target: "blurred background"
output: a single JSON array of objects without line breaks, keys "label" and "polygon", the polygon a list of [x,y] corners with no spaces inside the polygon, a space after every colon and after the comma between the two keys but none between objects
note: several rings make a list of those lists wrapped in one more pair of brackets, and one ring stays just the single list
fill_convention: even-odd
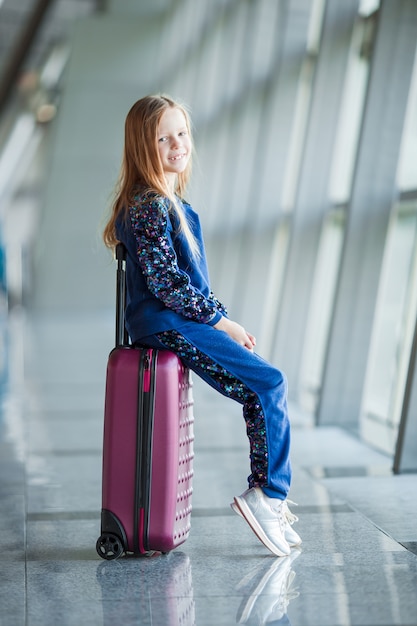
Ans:
[{"label": "blurred background", "polygon": [[101,242],[101,233],[119,170],[123,143],[124,119],[133,102],[147,93],[165,92],[190,106],[197,154],[189,199],[202,218],[214,292],[228,306],[230,315],[257,336],[259,352],[288,374],[291,402],[319,425],[335,424],[355,433],[364,441],[391,456],[395,472],[417,471],[417,61],[417,1],[409,0],[0,0],[0,376],[7,372],[7,330],[14,312],[24,310],[27,316],[85,315],[86,320],[114,315],[114,264]]}]

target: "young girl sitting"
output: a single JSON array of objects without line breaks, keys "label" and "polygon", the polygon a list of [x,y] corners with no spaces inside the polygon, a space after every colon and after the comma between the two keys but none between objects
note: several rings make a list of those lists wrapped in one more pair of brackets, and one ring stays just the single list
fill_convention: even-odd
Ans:
[{"label": "young girl sitting", "polygon": [[211,291],[200,222],[197,214],[183,198],[190,175],[192,146],[189,116],[184,108],[167,96],[147,96],[137,101],[127,115],[125,126],[125,143],[120,179],[110,218],[104,230],[104,242],[111,250],[121,241],[127,247],[127,292],[126,325],[132,342],[158,349],[167,349],[177,354],[186,365],[220,393],[242,404],[250,448],[250,472],[247,491],[233,500],[232,509],[244,518],[260,540],[277,556],[288,556],[291,547],[302,541],[291,525],[297,518],[289,511],[286,499],[291,482],[290,447],[290,427],[287,409],[287,389],[284,375],[254,352],[256,339],[240,325],[229,318],[226,309]]}]

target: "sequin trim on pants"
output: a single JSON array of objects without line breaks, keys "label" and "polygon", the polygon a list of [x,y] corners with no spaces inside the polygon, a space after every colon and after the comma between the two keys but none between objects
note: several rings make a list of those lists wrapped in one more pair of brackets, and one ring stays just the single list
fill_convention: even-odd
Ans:
[{"label": "sequin trim on pants", "polygon": [[168,349],[177,354],[189,368],[204,379],[214,388],[225,396],[233,399],[243,405],[243,414],[250,446],[250,452],[251,474],[248,478],[249,487],[261,486],[266,485],[268,478],[268,453],[265,420],[260,401],[257,395],[253,392],[243,383],[207,355],[199,350],[177,331],[171,330],[156,334],[160,342]]}]

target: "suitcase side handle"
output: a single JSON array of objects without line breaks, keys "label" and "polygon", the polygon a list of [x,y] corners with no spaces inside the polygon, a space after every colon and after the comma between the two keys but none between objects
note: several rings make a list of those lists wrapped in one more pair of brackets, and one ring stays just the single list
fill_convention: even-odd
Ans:
[{"label": "suitcase side handle", "polygon": [[125,326],[126,289],[126,259],[127,253],[126,248],[123,243],[118,243],[115,251],[117,264],[116,287],[116,316],[115,339],[115,345],[116,347],[129,345],[129,338]]}]

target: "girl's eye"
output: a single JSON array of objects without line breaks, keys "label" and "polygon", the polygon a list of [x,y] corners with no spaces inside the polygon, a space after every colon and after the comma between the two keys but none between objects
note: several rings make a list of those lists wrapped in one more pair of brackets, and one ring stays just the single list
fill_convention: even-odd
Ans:
[{"label": "girl's eye", "polygon": [[187,131],[182,131],[178,134],[181,136],[185,136],[187,133]]},{"label": "girl's eye", "polygon": [[167,137],[161,137],[160,139],[159,137],[159,142],[161,142],[161,143],[166,141],[167,139]]}]

